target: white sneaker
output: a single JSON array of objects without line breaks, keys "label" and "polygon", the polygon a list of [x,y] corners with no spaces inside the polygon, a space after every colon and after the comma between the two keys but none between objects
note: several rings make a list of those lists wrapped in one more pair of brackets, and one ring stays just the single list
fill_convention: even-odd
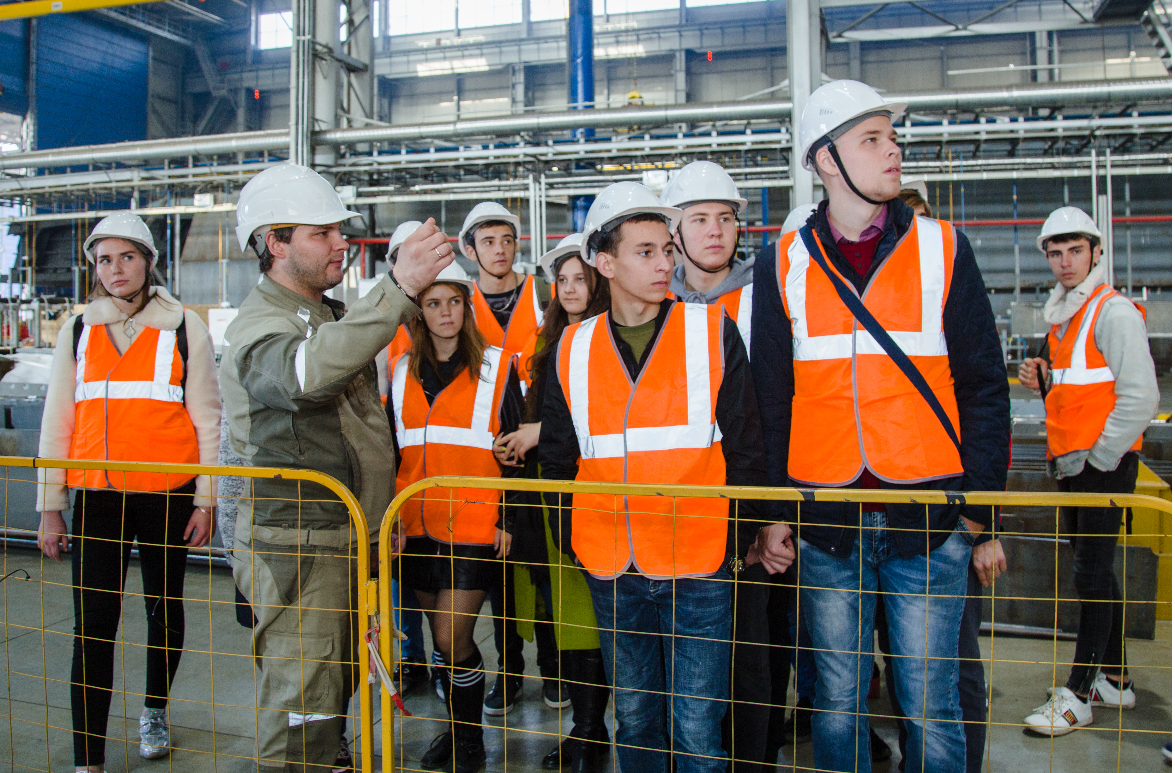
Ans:
[{"label": "white sneaker", "polygon": [[1136,695],[1131,681],[1123,690],[1107,679],[1104,674],[1099,671],[1089,694],[1089,701],[1092,706],[1098,706],[1114,708],[1133,709],[1136,704]]},{"label": "white sneaker", "polygon": [[140,756],[146,759],[157,759],[167,756],[170,752],[170,741],[166,709],[144,709],[139,721],[140,733]]},{"label": "white sneaker", "polygon": [[1092,724],[1092,710],[1089,704],[1080,700],[1068,687],[1060,687],[1053,690],[1051,699],[1026,718],[1025,722],[1030,730],[1046,736],[1060,736],[1071,732],[1077,728]]}]

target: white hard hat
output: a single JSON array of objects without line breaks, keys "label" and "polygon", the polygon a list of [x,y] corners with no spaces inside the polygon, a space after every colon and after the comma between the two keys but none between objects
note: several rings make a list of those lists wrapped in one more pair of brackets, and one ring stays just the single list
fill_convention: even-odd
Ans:
[{"label": "white hard hat", "polygon": [[1044,222],[1041,232],[1037,239],[1038,248],[1045,252],[1045,241],[1059,235],[1078,233],[1096,237],[1100,242],[1102,235],[1093,219],[1085,212],[1079,208],[1071,206],[1065,206],[1053,211]]},{"label": "white hard hat", "polygon": [[693,204],[705,202],[721,202],[735,205],[736,214],[741,214],[746,207],[747,201],[740,193],[734,181],[722,166],[710,161],[700,160],[688,164],[667,183],[659,199],[663,205],[683,209]]},{"label": "white hard hat", "polygon": [[412,233],[423,225],[422,221],[410,220],[400,224],[394,231],[389,242],[386,257],[387,262],[391,263],[393,259],[392,256],[396,249],[402,245]]},{"label": "white hard hat", "polygon": [[823,138],[855,120],[876,113],[888,113],[892,122],[906,110],[907,103],[888,103],[871,87],[858,81],[844,79],[824,84],[809,96],[799,123],[798,143],[801,163],[806,170],[816,171],[808,156],[814,145]]},{"label": "white hard hat", "polygon": [[556,280],[554,266],[555,262],[570,255],[579,255],[583,237],[583,233],[574,233],[566,236],[551,250],[543,254],[540,258],[540,264],[548,280],[553,284]]},{"label": "white hard hat", "polygon": [[671,233],[675,231],[683,213],[679,208],[662,205],[658,197],[648,188],[638,183],[625,181],[609,185],[596,198],[586,215],[580,252],[581,256],[588,265],[595,266],[595,251],[591,245],[593,236],[613,229],[630,216],[647,213],[663,216]]},{"label": "white hard hat", "polygon": [[466,233],[473,231],[482,223],[493,221],[502,221],[510,224],[513,229],[516,240],[521,232],[520,219],[503,206],[497,202],[487,201],[478,203],[467,215],[458,236],[458,243],[464,246]]},{"label": "white hard hat", "polygon": [[925,179],[920,177],[903,177],[901,184],[901,191],[909,190],[917,192],[925,200],[929,203],[929,194],[927,185]]},{"label": "white hard hat", "polygon": [[237,222],[236,233],[241,250],[246,250],[252,236],[260,227],[279,225],[326,225],[340,222],[361,215],[345,208],[333,185],[309,167],[295,164],[283,164],[263,170],[247,183],[241,191],[237,207]]},{"label": "white hard hat", "polygon": [[811,215],[818,208],[818,204],[805,204],[794,208],[786,217],[781,229],[781,235],[798,230],[804,226]]},{"label": "white hard hat", "polygon": [[450,284],[457,284],[465,287],[468,294],[473,294],[475,283],[463,269],[454,261],[442,269],[430,286],[443,283]]},{"label": "white hard hat", "polygon": [[85,241],[83,248],[89,262],[96,263],[95,243],[107,238],[119,238],[131,241],[142,246],[149,254],[150,268],[154,267],[158,258],[158,253],[150,230],[142,219],[136,214],[125,212],[108,216],[99,221]]}]

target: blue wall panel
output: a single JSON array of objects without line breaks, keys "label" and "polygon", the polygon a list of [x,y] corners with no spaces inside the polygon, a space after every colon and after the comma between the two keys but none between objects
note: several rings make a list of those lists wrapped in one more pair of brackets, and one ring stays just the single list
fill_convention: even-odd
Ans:
[{"label": "blue wall panel", "polygon": [[27,79],[27,23],[23,20],[0,21],[0,86],[4,90],[0,95],[0,111],[23,116],[27,112],[28,100],[26,91]]},{"label": "blue wall panel", "polygon": [[120,30],[78,15],[54,15],[40,18],[37,29],[37,91],[38,113],[37,148],[41,149],[146,139],[148,78],[148,46],[146,41]]}]

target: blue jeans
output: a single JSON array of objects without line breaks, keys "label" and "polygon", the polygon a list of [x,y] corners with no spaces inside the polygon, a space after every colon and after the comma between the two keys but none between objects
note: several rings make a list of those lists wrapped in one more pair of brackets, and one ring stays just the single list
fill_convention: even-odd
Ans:
[{"label": "blue jeans", "polygon": [[413,589],[401,587],[397,580],[392,579],[392,599],[399,599],[399,604],[394,606],[393,613],[394,623],[397,629],[403,631],[408,637],[401,645],[401,659],[406,662],[419,663],[427,663],[422,625],[423,617],[418,600]]},{"label": "blue jeans", "polygon": [[789,613],[789,626],[795,646],[793,650],[793,666],[795,670],[796,689],[797,697],[812,700],[815,694],[816,670],[811,638],[808,632],[806,622],[801,610],[791,609]]},{"label": "blue jeans", "polygon": [[586,575],[599,627],[606,674],[614,690],[615,738],[619,768],[627,773],[669,773],[669,750],[673,753],[676,773],[725,773],[727,762],[721,739],[721,722],[729,702],[732,614],[732,582],[728,571],[722,570],[710,577],[658,581],[630,572],[608,582]]},{"label": "blue jeans", "polygon": [[905,770],[964,773],[966,751],[958,689],[958,649],[971,549],[970,540],[956,530],[944,544],[926,556],[901,557],[897,552],[885,513],[863,513],[861,534],[848,557],[834,557],[801,540],[799,557],[801,603],[815,650],[817,678],[812,725],[816,769],[864,773],[871,771],[867,698],[873,663],[874,606],[878,590],[883,594],[899,700],[905,711],[908,736],[904,752]]}]

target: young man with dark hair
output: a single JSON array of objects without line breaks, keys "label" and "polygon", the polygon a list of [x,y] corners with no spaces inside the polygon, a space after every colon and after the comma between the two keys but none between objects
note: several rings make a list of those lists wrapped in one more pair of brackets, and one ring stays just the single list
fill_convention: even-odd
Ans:
[{"label": "young man with dark hair", "polygon": [[[1052,326],[1048,339],[1048,358],[1027,358],[1018,369],[1021,383],[1045,394],[1048,467],[1061,491],[1091,493],[1131,493],[1135,490],[1142,436],[1158,408],[1159,391],[1142,309],[1108,285],[1099,229],[1088,215],[1076,207],[1062,207],[1047,217],[1037,242],[1058,282],[1045,304],[1044,317]],[[1050,689],[1051,699],[1024,720],[1031,731],[1048,736],[1060,736],[1093,722],[1092,707],[1103,706],[1117,710],[1133,708],[1137,698],[1128,674],[1123,627],[1125,606],[1113,565],[1123,508],[1062,507],[1061,533],[1068,537],[1074,551],[1074,583],[1081,606],[1074,662],[1066,685]]]},{"label": "young man with dark hair", "polygon": [[[782,236],[773,259],[756,262],[751,362],[762,413],[770,484],[781,486],[1003,491],[1006,481],[1011,406],[1001,346],[981,276],[965,236],[944,222],[918,217],[896,198],[901,188],[901,152],[892,123],[905,106],[888,104],[867,84],[844,80],[826,84],[811,95],[798,126],[802,164],[819,174],[829,198],[799,231]],[[804,502],[795,517],[801,603],[815,651],[817,679],[812,726],[816,768],[833,771],[870,771],[867,697],[872,670],[874,608],[880,597],[885,605],[899,696],[909,734],[904,752],[906,770],[963,773],[966,753],[957,683],[959,640],[970,561],[984,579],[999,573],[998,562],[989,549],[972,554],[979,535],[992,529],[992,507],[946,505]],[[761,530],[757,547],[769,572],[782,570],[789,530],[782,524]]]},{"label": "young man with dark hair", "polygon": [[[673,266],[673,230],[682,212],[662,205],[651,190],[627,181],[609,186],[598,197],[587,214],[581,255],[610,282],[611,310],[567,328],[559,344],[554,382],[547,388],[538,450],[544,478],[581,481],[713,485],[763,485],[764,453],[756,403],[740,332],[719,306],[685,303],[666,298]],[[560,508],[551,508],[553,536],[584,568],[595,609],[608,679],[614,690],[617,753],[621,770],[643,773],[669,773],[671,752],[677,773],[720,772],[728,767],[719,731],[729,698],[733,579],[759,524],[757,504],[717,499],[579,494],[559,497]],[[778,559],[786,564],[789,546],[783,545]]]}]

